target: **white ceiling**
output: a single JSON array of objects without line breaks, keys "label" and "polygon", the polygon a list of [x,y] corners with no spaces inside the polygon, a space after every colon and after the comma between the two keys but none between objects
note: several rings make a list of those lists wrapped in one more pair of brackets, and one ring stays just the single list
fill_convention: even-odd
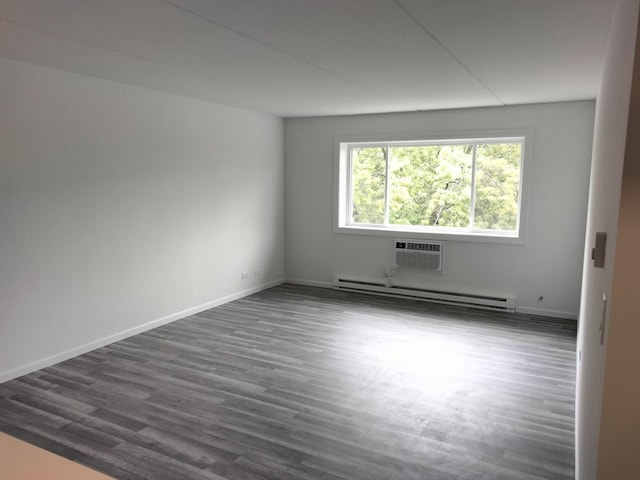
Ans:
[{"label": "white ceiling", "polygon": [[285,117],[426,110],[588,99],[595,98],[615,0],[0,0],[0,56],[269,113]]}]

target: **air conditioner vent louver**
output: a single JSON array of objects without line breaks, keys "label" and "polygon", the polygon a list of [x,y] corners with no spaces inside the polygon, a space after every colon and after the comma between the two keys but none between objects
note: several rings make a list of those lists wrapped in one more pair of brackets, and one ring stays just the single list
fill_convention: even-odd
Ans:
[{"label": "air conditioner vent louver", "polygon": [[409,250],[431,251],[435,251],[438,252],[442,249],[440,244],[430,243],[407,243],[406,247],[408,251]]},{"label": "air conditioner vent louver", "polygon": [[401,239],[395,239],[395,266],[402,268],[412,268],[439,272],[443,272],[444,260],[444,242],[428,241],[421,241]]}]

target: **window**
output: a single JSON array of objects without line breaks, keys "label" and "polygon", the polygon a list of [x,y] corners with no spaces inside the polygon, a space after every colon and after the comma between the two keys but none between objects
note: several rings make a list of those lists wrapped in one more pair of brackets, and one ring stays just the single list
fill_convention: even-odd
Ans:
[{"label": "window", "polygon": [[526,135],[515,136],[435,140],[339,142],[338,230],[356,232],[371,231],[408,232],[434,235],[521,239],[522,200],[524,156]]}]

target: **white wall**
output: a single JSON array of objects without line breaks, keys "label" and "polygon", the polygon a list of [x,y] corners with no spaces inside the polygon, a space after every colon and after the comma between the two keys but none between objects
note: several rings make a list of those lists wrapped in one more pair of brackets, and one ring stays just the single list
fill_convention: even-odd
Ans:
[{"label": "white wall", "polygon": [[[278,118],[0,58],[0,328],[0,382],[131,333],[176,318],[281,280],[284,276],[284,198],[283,124]],[[251,274],[248,280],[240,280],[243,269]]]},{"label": "white wall", "polygon": [[[576,408],[576,478],[580,480],[640,478],[640,409],[640,385],[638,381],[637,367],[640,362],[640,307],[638,303],[638,286],[640,282],[640,257],[637,252],[640,224],[640,189],[640,143],[640,53],[636,36],[639,8],[639,0],[620,0],[615,11],[597,103],[593,152],[593,164],[587,225],[581,312],[579,321]],[[599,231],[608,233],[605,269],[594,268],[590,256],[595,234]],[[604,312],[606,327],[602,346],[600,329]],[[607,306],[603,305],[603,293],[608,297]]]},{"label": "white wall", "polygon": [[498,245],[483,243],[447,242],[446,274],[399,272],[397,281],[419,282],[426,287],[484,293],[514,295],[521,311],[576,319],[579,306],[586,211],[594,115],[594,101],[432,112],[338,117],[289,119],[285,121],[286,249],[287,276],[295,281],[325,284],[339,273],[363,277],[381,278],[390,261],[391,238],[333,233],[333,197],[334,135],[407,134],[532,128],[534,132],[533,162],[527,244],[523,245]]}]

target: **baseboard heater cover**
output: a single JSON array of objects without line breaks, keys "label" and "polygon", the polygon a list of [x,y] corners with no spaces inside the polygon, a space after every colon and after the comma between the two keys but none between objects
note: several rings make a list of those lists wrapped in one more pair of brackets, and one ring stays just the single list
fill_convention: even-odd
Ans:
[{"label": "baseboard heater cover", "polygon": [[434,290],[405,285],[388,285],[383,281],[355,279],[338,276],[333,283],[335,289],[339,290],[387,296],[401,297],[437,303],[509,312],[515,312],[515,298],[456,292]]}]

